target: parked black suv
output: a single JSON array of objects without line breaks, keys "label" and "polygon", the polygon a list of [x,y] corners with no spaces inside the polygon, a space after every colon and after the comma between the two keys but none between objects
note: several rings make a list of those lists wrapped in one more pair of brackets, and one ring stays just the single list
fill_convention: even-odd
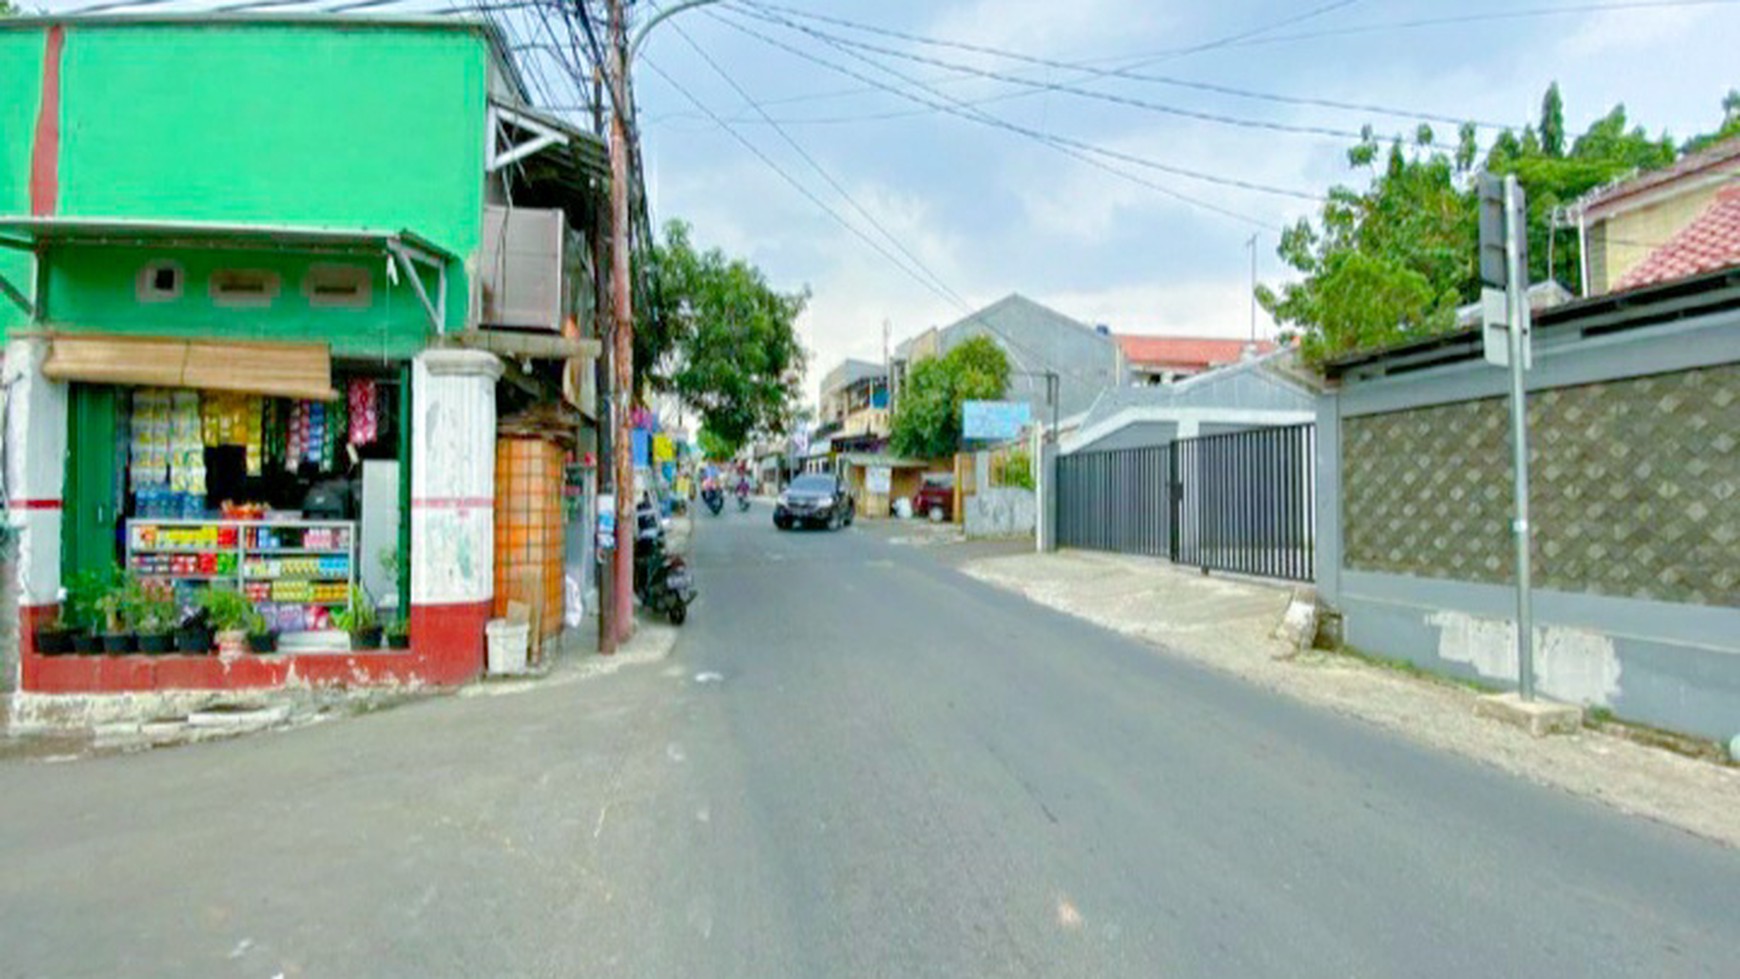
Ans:
[{"label": "parked black suv", "polygon": [[851,524],[855,517],[855,501],[845,483],[837,477],[824,474],[805,474],[797,477],[777,499],[773,522],[782,531],[797,525],[823,526],[832,529]]}]

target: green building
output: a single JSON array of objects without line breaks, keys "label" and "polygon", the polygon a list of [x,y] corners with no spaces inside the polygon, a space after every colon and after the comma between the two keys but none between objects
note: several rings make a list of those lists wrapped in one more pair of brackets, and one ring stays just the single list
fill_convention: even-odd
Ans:
[{"label": "green building", "polygon": [[[8,518],[21,536],[22,634],[54,621],[61,590],[80,573],[117,563],[174,586],[184,609],[207,582],[234,583],[284,623],[285,652],[216,665],[218,657],[154,657],[130,671],[96,671],[81,659],[44,656],[24,637],[15,680],[27,692],[270,685],[299,680],[460,682],[482,669],[483,625],[496,601],[495,444],[498,414],[567,419],[566,442],[586,445],[593,404],[598,231],[608,169],[600,140],[534,108],[500,34],[488,24],[457,19],[268,15],[17,17],[0,22],[0,329],[6,340]],[[211,531],[264,510],[300,516],[329,548],[319,571],[283,571],[285,554],[251,551],[252,525],[218,569],[166,564],[160,535]],[[368,583],[412,625],[411,650],[397,653],[348,648],[338,628]],[[279,538],[298,542],[294,521],[279,520]]]}]

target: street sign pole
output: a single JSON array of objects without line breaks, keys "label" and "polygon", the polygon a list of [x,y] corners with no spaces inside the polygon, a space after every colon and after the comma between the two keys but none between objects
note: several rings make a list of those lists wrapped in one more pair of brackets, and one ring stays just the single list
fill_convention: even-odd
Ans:
[{"label": "street sign pole", "polygon": [[1515,549],[1518,669],[1519,694],[1524,701],[1535,700],[1533,660],[1531,539],[1532,531],[1529,520],[1529,470],[1525,371],[1531,359],[1530,312],[1527,297],[1528,274],[1523,236],[1526,232],[1522,191],[1514,175],[1504,179],[1505,255],[1508,272],[1506,287],[1508,303],[1508,358],[1513,466],[1514,519],[1513,532]]}]

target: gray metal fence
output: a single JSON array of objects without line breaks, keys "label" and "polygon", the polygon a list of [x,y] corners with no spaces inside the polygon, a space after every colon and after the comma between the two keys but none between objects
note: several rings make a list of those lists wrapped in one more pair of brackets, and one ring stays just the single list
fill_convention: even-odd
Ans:
[{"label": "gray metal fence", "polygon": [[1314,519],[1314,425],[1259,429],[1179,440],[1164,446],[1069,455],[1058,458],[1057,531],[1061,546],[1165,557],[1181,564],[1215,570],[1294,580],[1309,580],[1313,573]]}]

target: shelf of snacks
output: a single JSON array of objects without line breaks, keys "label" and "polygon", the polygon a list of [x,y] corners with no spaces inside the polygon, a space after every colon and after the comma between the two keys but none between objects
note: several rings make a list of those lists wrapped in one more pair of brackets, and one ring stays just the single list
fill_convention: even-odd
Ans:
[{"label": "shelf of snacks", "polygon": [[128,522],[126,567],[143,577],[171,580],[184,603],[196,589],[221,581],[233,585],[254,603],[271,627],[281,632],[316,631],[330,627],[331,610],[350,606],[356,579],[356,525],[351,521],[235,520],[134,520]]}]

